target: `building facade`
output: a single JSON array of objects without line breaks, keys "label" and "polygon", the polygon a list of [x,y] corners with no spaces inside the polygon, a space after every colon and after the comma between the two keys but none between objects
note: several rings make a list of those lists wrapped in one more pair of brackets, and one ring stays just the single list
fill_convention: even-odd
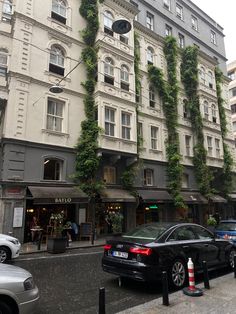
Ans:
[{"label": "building facade", "polygon": [[[223,144],[216,90],[215,69],[217,64],[226,76],[226,61],[222,28],[189,0],[140,1],[106,0],[98,4],[99,31],[95,42],[98,48],[97,82],[94,97],[97,108],[97,121],[102,130],[98,141],[101,160],[97,176],[105,182],[105,188],[96,202],[96,227],[99,234],[110,232],[106,222],[107,213],[115,211],[124,215],[123,227],[124,231],[138,224],[151,221],[180,219],[183,214],[176,211],[168,187],[166,145],[167,131],[162,100],[150,84],[148,74],[148,64],[152,64],[162,70],[167,80],[167,65],[163,49],[166,35],[176,37],[180,48],[194,45],[199,48],[199,87],[200,109],[202,114],[207,164],[213,169],[223,169]],[[86,78],[85,66],[81,61],[81,55],[85,46],[80,31],[86,27],[86,22],[78,12],[82,1],[62,0],[48,0],[43,3],[38,0],[3,0],[0,6],[0,84],[1,132],[1,173],[0,230],[4,233],[12,232],[23,241],[28,239],[30,221],[33,215],[37,216],[45,228],[52,213],[63,210],[71,220],[81,223],[93,219],[88,206],[89,199],[74,182],[76,151],[75,147],[81,132],[81,123],[85,120],[84,106],[85,90],[81,84]],[[178,130],[183,167],[182,194],[189,211],[183,215],[189,219],[203,223],[207,213],[220,209],[223,216],[227,207],[226,200],[216,193],[210,200],[200,194],[193,171],[193,151],[195,140],[185,103],[186,95],[180,79],[180,56],[178,66],[179,93],[178,112]],[[122,187],[122,175],[127,167],[132,166],[138,159],[142,160],[134,184],[138,193],[135,197]],[[138,36],[140,51],[140,63],[141,91],[137,96],[135,82],[135,58],[134,33]],[[121,35],[112,31],[112,22],[124,18],[133,26],[129,34]],[[222,96],[225,100],[224,107],[227,119],[232,119],[228,99],[228,80],[225,75],[222,86]],[[225,140],[234,157],[234,142],[230,122]],[[60,83],[64,93],[57,94],[50,92],[49,87]],[[142,149],[138,155],[138,137],[142,137]]]}]

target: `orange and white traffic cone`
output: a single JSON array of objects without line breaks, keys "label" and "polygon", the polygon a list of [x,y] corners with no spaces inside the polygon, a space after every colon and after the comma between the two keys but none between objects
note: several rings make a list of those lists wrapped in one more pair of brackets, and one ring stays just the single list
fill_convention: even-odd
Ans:
[{"label": "orange and white traffic cone", "polygon": [[186,287],[183,289],[183,293],[189,296],[201,296],[203,295],[203,291],[200,289],[195,287],[194,269],[194,266],[192,261],[190,257],[188,260],[188,265],[187,263],[188,268],[189,286],[190,287]]}]

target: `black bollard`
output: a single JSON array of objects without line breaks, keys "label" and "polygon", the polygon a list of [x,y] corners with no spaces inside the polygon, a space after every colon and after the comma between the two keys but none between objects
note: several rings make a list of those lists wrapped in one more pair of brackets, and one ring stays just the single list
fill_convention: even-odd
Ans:
[{"label": "black bollard", "polygon": [[168,289],[168,282],[167,273],[168,272],[164,271],[162,273],[162,281],[163,297],[163,305],[168,306],[169,306],[169,302]]},{"label": "black bollard", "polygon": [[234,278],[236,278],[236,253],[234,256]]},{"label": "black bollard", "polygon": [[205,290],[206,289],[210,289],[209,280],[208,270],[207,266],[207,262],[205,261],[202,262],[203,267],[204,283]]},{"label": "black bollard", "polygon": [[103,287],[99,289],[99,314],[105,314],[105,288]]},{"label": "black bollard", "polygon": [[41,248],[42,234],[42,232],[40,232],[38,238],[37,246],[37,250],[40,250]]}]

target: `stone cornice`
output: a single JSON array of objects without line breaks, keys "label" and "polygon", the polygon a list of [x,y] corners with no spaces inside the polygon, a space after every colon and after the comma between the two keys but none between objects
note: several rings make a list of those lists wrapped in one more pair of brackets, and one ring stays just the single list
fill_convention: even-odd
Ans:
[{"label": "stone cornice", "polygon": [[104,99],[109,99],[117,101],[120,103],[122,102],[123,103],[131,106],[135,108],[136,107],[136,103],[135,102],[124,99],[121,97],[120,97],[106,93],[105,91],[100,90],[96,90],[95,93],[95,100],[97,96],[101,96],[103,100]]},{"label": "stone cornice", "polygon": [[123,0],[106,0],[102,3],[112,8],[119,10],[125,16],[129,15],[127,16],[130,18],[132,18],[139,13],[139,12],[138,8],[133,5],[127,1]]}]

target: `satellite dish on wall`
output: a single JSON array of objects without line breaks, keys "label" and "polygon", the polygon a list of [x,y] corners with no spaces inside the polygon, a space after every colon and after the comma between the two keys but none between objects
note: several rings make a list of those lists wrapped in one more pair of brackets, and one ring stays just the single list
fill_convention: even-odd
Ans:
[{"label": "satellite dish on wall", "polygon": [[131,25],[130,22],[124,19],[120,19],[116,21],[112,24],[112,30],[116,33],[120,34],[124,34],[128,33],[131,29]]}]

